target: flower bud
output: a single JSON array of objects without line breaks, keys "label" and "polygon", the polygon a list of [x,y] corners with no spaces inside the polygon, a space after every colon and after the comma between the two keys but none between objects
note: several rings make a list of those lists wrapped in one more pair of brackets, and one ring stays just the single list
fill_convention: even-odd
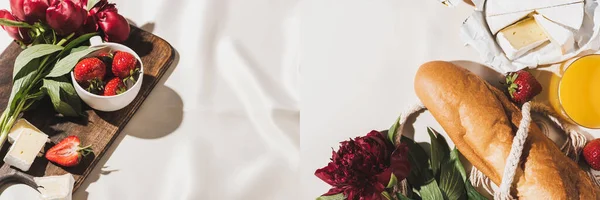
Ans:
[{"label": "flower bud", "polygon": [[31,24],[40,21],[44,22],[46,17],[46,11],[49,5],[47,0],[10,0],[10,5],[12,12],[16,18],[22,21],[25,21]]},{"label": "flower bud", "polygon": [[104,40],[114,42],[121,42],[126,41],[128,37],[130,32],[130,27],[127,20],[122,16],[118,12],[113,3],[99,10],[96,14],[97,19],[98,19],[97,23],[99,27],[104,33]]},{"label": "flower bud", "polygon": [[[28,34],[28,29],[6,26],[2,26],[2,27],[9,35],[10,36],[16,40],[20,41],[27,42],[31,39],[30,38]],[[17,19],[8,11],[4,9],[3,9],[1,10],[0,11],[0,18],[16,21]]]},{"label": "flower bud", "polygon": [[54,0],[51,5],[47,10],[46,15],[46,19],[49,26],[53,29],[60,35],[67,35],[72,33],[79,29],[83,24],[87,16],[87,12],[83,6],[82,8],[83,3],[78,0]]}]

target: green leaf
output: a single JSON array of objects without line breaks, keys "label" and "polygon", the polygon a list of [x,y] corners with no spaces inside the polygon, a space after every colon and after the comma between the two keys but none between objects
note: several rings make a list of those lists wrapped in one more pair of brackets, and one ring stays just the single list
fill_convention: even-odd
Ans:
[{"label": "green leaf", "polygon": [[468,200],[488,200],[487,198],[480,193],[474,188],[469,180],[466,180],[465,183],[465,188],[467,192],[467,194]]},{"label": "green leaf", "polygon": [[82,35],[68,43],[65,47],[63,51],[62,53],[61,51],[61,55],[65,55],[67,53],[72,53],[74,52],[70,50],[77,47],[80,45],[85,42],[88,42],[91,37],[98,35],[98,33],[94,32],[95,33],[90,33]]},{"label": "green leaf", "polygon": [[66,116],[81,116],[81,103],[72,84],[64,77],[54,79],[44,79],[42,88],[44,89],[49,96],[52,102],[54,107],[57,112]]},{"label": "green leaf", "polygon": [[17,100],[21,100],[22,95],[28,87],[35,83],[32,83],[34,78],[37,73],[37,70],[39,66],[39,59],[35,59],[25,65],[15,77],[13,81],[13,85],[11,93],[9,100],[9,108],[11,112],[15,110],[17,105]]},{"label": "green leaf", "polygon": [[440,181],[440,185],[439,186],[446,199],[465,199],[465,186],[461,174],[452,160],[450,160],[443,164],[441,168]]},{"label": "green leaf", "polygon": [[429,200],[444,200],[444,198],[442,192],[438,186],[436,180],[432,180],[421,188],[419,191],[420,195],[421,195],[422,199]]},{"label": "green leaf", "polygon": [[100,0],[88,0],[87,9],[87,11],[91,10]]},{"label": "green leaf", "polygon": [[73,48],[72,48],[69,54],[70,54],[81,51],[85,50],[89,48],[89,46],[81,46]]},{"label": "green leaf", "polygon": [[411,169],[409,175],[407,179],[410,185],[418,190],[422,186],[433,179],[432,171],[430,170],[428,162],[429,157],[423,148],[411,139],[402,135],[401,142],[407,145],[409,149],[408,154],[409,161]]},{"label": "green leaf", "polygon": [[407,197],[401,193],[397,193],[397,198],[400,200],[414,200],[412,199]]},{"label": "green leaf", "polygon": [[391,188],[395,186],[396,184],[397,186],[398,181],[396,176],[392,173],[391,174],[390,180],[386,188]]},{"label": "green leaf", "polygon": [[467,175],[463,165],[462,164],[459,157],[460,152],[455,148],[451,151],[450,158],[451,162],[453,160],[456,167],[460,173],[465,185],[465,189],[467,193],[467,196],[469,200],[487,200],[487,198],[485,197],[476,190],[473,186],[470,181],[467,177]]},{"label": "green leaf", "polygon": [[463,180],[464,181],[468,180],[467,179],[467,176],[466,171],[463,166],[460,160],[459,156],[459,152],[457,148],[455,147],[450,153],[450,161],[453,161]]},{"label": "green leaf", "polygon": [[23,22],[15,21],[4,18],[0,18],[0,25],[5,26],[17,27],[32,28],[33,26],[25,22]]},{"label": "green leaf", "polygon": [[434,175],[437,175],[440,171],[442,164],[446,162],[449,158],[449,147],[445,139],[438,133],[434,130],[428,126],[427,130],[430,137],[431,143],[431,155],[430,164]]},{"label": "green leaf", "polygon": [[395,122],[389,130],[388,133],[388,137],[390,141],[392,141],[393,144],[395,144],[395,138],[398,131],[397,129],[400,127],[400,123],[401,117],[399,116]]},{"label": "green leaf", "polygon": [[316,199],[317,200],[345,200],[345,195],[344,197],[343,193],[338,193],[340,194],[337,194],[329,196],[321,196]]},{"label": "green leaf", "polygon": [[28,48],[22,51],[17,57],[14,65],[13,74],[13,79],[17,79],[16,76],[22,71],[23,67],[29,63],[33,60],[40,57],[54,53],[63,49],[63,47],[55,45],[47,44],[38,44],[40,45],[35,45]]},{"label": "green leaf", "polygon": [[69,55],[65,57],[56,63],[54,67],[46,77],[59,77],[64,75],[70,72],[74,67],[80,59],[89,54],[102,48],[103,47],[90,47],[88,49],[76,52]]}]

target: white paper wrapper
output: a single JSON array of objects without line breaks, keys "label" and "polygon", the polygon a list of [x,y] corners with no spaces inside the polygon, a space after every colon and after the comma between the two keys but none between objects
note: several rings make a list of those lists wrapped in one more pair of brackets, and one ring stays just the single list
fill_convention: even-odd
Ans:
[{"label": "white paper wrapper", "polygon": [[474,12],[462,25],[460,34],[463,41],[468,45],[474,48],[480,55],[485,64],[490,66],[501,73],[513,72],[527,67],[534,68],[540,65],[552,64],[562,62],[571,58],[597,52],[600,48],[600,10],[597,0],[586,0],[584,8],[585,13],[583,23],[581,27],[574,35],[578,48],[573,51],[563,55],[551,44],[543,46],[522,56],[511,61],[506,56],[503,51],[496,42],[495,37],[490,31],[486,22],[484,9],[485,0],[472,0],[476,7]]},{"label": "white paper wrapper", "polygon": [[461,0],[437,0],[440,2],[445,5],[449,7],[454,7],[460,3],[461,2],[463,1]]}]

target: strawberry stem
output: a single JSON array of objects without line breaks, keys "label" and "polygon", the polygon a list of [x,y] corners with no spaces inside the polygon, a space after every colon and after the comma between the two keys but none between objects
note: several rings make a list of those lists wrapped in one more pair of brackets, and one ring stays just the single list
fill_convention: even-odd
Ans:
[{"label": "strawberry stem", "polygon": [[85,157],[86,156],[91,153],[93,153],[93,149],[90,147],[93,145],[87,145],[89,146],[82,147],[80,146],[77,150],[77,152],[81,152],[81,155]]}]

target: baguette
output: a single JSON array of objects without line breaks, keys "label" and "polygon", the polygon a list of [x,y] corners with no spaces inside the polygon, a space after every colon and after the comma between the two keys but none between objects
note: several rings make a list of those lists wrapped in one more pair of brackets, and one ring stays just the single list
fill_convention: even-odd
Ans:
[{"label": "baguette", "polygon": [[[418,97],[444,129],[463,156],[496,184],[500,185],[505,163],[511,149],[512,141],[522,117],[520,109],[509,100],[503,92],[493,87],[476,75],[449,62],[433,61],[422,65],[415,76],[415,90]],[[542,133],[538,126],[531,123],[520,164],[517,168],[515,176],[511,189],[511,195],[520,199],[600,199],[600,192],[586,173],[573,161],[563,154],[553,142]]]}]

